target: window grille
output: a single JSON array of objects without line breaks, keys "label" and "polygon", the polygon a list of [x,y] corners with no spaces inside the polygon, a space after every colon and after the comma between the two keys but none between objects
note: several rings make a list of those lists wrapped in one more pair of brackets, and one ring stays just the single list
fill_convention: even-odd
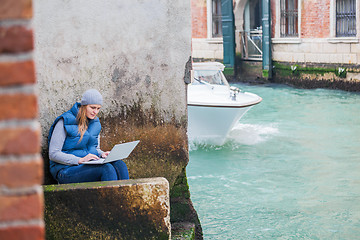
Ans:
[{"label": "window grille", "polygon": [[339,37],[347,37],[356,36],[356,0],[337,0],[336,3],[336,36]]},{"label": "window grille", "polygon": [[212,37],[222,37],[222,29],[221,16],[222,18],[221,9],[221,0],[212,0]]},{"label": "window grille", "polygon": [[281,0],[280,5],[281,10],[280,27],[280,36],[283,37],[298,37],[298,0]]}]

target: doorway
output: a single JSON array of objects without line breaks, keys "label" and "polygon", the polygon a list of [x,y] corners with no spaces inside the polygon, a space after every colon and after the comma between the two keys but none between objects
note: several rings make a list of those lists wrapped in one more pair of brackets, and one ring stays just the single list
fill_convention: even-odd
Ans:
[{"label": "doorway", "polygon": [[240,36],[239,35],[240,40],[241,52],[242,59],[247,60],[251,60],[262,61],[262,53],[263,55],[262,48],[262,15],[261,0],[248,0],[244,7],[243,18],[243,30],[239,32]]}]

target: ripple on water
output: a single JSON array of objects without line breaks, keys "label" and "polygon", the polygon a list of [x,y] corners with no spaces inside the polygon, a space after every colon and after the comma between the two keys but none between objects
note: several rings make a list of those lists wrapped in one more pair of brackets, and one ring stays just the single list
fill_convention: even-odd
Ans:
[{"label": "ripple on water", "polygon": [[208,145],[205,141],[201,143],[190,142],[190,160],[187,171],[192,200],[197,211],[203,228],[205,239],[359,239],[360,233],[360,141],[360,94],[321,89],[311,90],[296,89],[280,85],[249,86],[237,85],[244,90],[255,93],[263,98],[263,102],[253,107],[230,132],[228,140],[221,146]]}]

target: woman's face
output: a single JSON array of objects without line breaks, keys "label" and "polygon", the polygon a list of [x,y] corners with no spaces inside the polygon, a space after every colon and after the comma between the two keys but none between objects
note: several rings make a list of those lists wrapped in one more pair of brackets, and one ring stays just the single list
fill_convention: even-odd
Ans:
[{"label": "woman's face", "polygon": [[93,104],[89,105],[86,105],[86,117],[90,119],[94,119],[97,115],[101,107],[101,105]]}]

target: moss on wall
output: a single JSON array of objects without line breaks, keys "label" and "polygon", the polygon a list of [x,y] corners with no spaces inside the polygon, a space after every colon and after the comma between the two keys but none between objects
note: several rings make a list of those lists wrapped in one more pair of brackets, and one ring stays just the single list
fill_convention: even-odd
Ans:
[{"label": "moss on wall", "polygon": [[273,62],[274,72],[280,76],[287,77],[300,76],[300,77],[304,74],[314,75],[312,76],[317,77],[321,76],[324,77],[326,73],[327,74],[331,73],[335,75],[336,75],[337,70],[333,67],[328,67],[324,66],[320,67],[297,64],[292,64],[288,63],[286,64],[277,62]]},{"label": "moss on wall", "polygon": [[237,58],[236,76],[234,80],[234,81],[238,81],[242,82],[259,84],[264,83],[268,83],[268,75],[264,76],[262,68],[262,62],[254,61],[245,61]]},{"label": "moss on wall", "polygon": [[186,222],[194,224],[195,228],[195,232],[194,234],[195,239],[202,239],[202,228],[197,214],[193,206],[192,202],[190,198],[190,193],[189,186],[187,180],[186,172],[185,167],[181,173],[176,180],[173,187],[170,191],[170,220],[172,225],[176,225],[180,223]]},{"label": "moss on wall", "polygon": [[349,91],[360,91],[360,67],[358,66],[341,64],[323,64],[297,63],[297,64],[278,62],[273,62],[273,77],[272,81],[278,83],[283,83],[302,88],[322,88],[337,89]]},{"label": "moss on wall", "polygon": [[269,82],[287,84],[295,87],[306,88],[322,88],[337,89],[349,91],[360,91],[360,66],[351,64],[333,64],[311,63],[305,63],[273,62],[272,76],[267,79],[266,72],[264,76],[261,61],[245,61],[237,58],[236,76],[235,76],[234,81],[256,84],[271,83]]},{"label": "moss on wall", "polygon": [[165,177],[169,182],[172,188],[176,179],[181,173],[182,169],[186,166],[189,160],[188,153],[188,148],[186,131],[186,121],[176,122],[175,117],[169,122],[161,118],[159,113],[152,109],[146,112],[143,109],[140,104],[135,104],[131,107],[125,107],[121,114],[117,116],[107,116],[101,118],[102,125],[101,140],[101,148],[105,150],[110,150],[115,144],[125,142],[136,140],[140,140],[139,144],[128,158],[124,160],[128,166],[130,178]]}]

